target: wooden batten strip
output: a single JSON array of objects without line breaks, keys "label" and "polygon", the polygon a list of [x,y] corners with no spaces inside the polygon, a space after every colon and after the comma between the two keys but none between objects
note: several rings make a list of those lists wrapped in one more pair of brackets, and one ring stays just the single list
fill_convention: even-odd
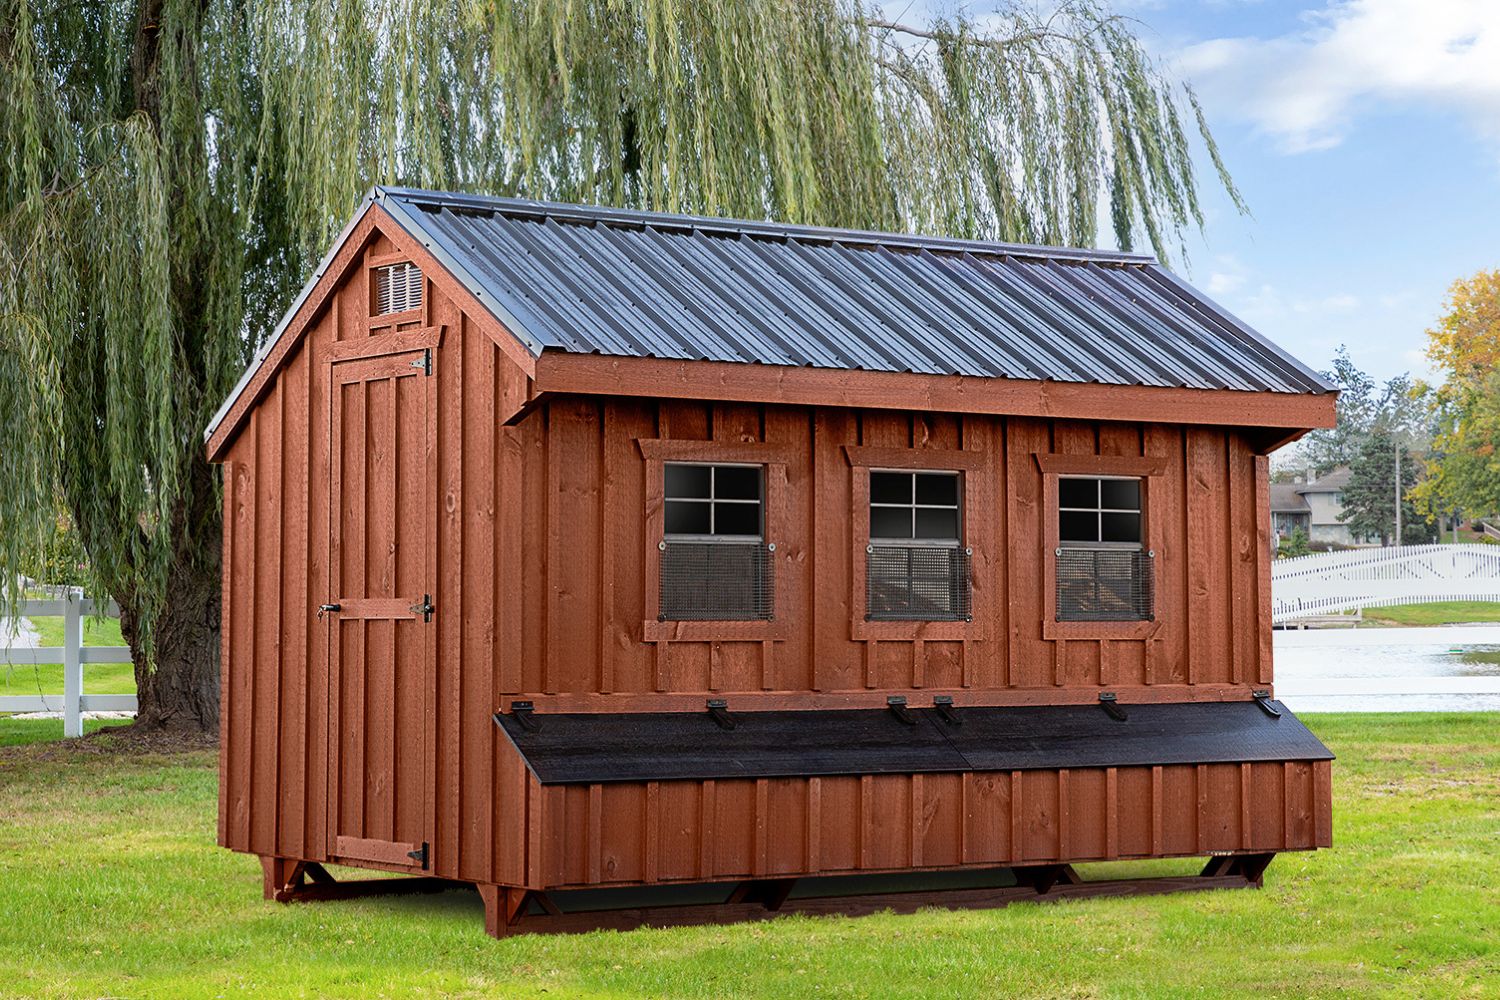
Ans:
[{"label": "wooden batten strip", "polygon": [[1018,862],[1025,859],[1025,827],[1024,802],[1022,781],[1024,771],[1010,771],[1011,838],[1011,860]]},{"label": "wooden batten strip", "polygon": [[1059,860],[1069,858],[1071,854],[1071,807],[1069,785],[1069,769],[1060,769],[1057,773],[1057,852],[1055,856]]},{"label": "wooden batten strip", "polygon": [[908,859],[910,867],[920,867],[924,864],[923,855],[925,804],[923,775],[914,774],[909,777],[909,802],[910,816],[908,854]]},{"label": "wooden batten strip", "polygon": [[713,878],[717,873],[716,836],[717,802],[716,784],[713,780],[705,780],[700,786],[699,832],[697,866],[699,879]]},{"label": "wooden batten strip", "polygon": [[647,782],[645,794],[644,823],[642,851],[643,855],[643,879],[648,883],[658,880],[661,851],[660,822],[660,782]]},{"label": "wooden batten strip", "polygon": [[1119,807],[1118,784],[1118,769],[1110,766],[1106,771],[1106,837],[1105,858],[1112,859],[1119,857]]},{"label": "wooden batten strip", "polygon": [[597,783],[588,785],[587,827],[587,879],[592,884],[602,882],[603,841],[603,786]]},{"label": "wooden batten strip", "polygon": [[1164,839],[1163,816],[1164,809],[1163,794],[1163,768],[1159,765],[1151,767],[1151,834],[1153,855],[1162,855],[1164,848]]},{"label": "wooden batten strip", "polygon": [[822,818],[822,779],[817,777],[807,779],[806,790],[807,798],[806,821],[806,870],[812,874],[822,870],[821,844]]},{"label": "wooden batten strip", "polygon": [[752,874],[763,877],[769,870],[768,860],[769,848],[768,828],[770,808],[768,779],[760,778],[755,781],[755,795],[752,864]]},{"label": "wooden batten strip", "polygon": [[1254,846],[1251,830],[1252,814],[1251,804],[1252,798],[1253,764],[1246,762],[1241,764],[1240,773],[1240,821],[1241,831],[1240,846],[1244,849],[1248,849]]}]

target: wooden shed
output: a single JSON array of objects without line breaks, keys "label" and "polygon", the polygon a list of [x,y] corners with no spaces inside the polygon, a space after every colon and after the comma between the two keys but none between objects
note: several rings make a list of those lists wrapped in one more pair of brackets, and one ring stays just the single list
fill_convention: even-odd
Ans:
[{"label": "wooden shed", "polygon": [[[1146,256],[631,212],[379,187],[341,236],[206,432],[208,457],[223,465],[225,503],[220,843],[263,858],[266,895],[285,900],[474,883],[484,898],[490,933],[943,904],[965,907],[1120,888],[1080,877],[1078,862],[1206,855],[1202,876],[1137,883],[1136,889],[1256,884],[1274,853],[1330,845],[1331,753],[1273,697],[1267,453],[1334,418],[1334,388]],[[327,863],[407,873],[412,879],[333,881]],[[877,875],[892,876],[860,897],[839,877]]]}]

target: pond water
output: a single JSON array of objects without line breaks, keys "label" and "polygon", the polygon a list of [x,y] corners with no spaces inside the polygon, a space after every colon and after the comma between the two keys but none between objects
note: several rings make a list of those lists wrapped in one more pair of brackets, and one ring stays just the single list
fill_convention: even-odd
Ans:
[{"label": "pond water", "polygon": [[1274,632],[1276,696],[1295,711],[1500,711],[1500,626],[1494,625],[1449,627],[1332,629]]}]

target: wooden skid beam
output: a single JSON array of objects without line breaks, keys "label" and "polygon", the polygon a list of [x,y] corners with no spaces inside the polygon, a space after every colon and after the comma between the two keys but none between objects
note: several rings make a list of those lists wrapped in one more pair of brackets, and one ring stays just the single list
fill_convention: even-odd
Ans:
[{"label": "wooden skid beam", "polygon": [[464,887],[467,883],[426,876],[364,879],[338,881],[319,863],[262,856],[265,898],[284,903],[346,899],[364,896],[433,893]]},{"label": "wooden skid beam", "polygon": [[562,913],[544,893],[530,893],[548,912],[529,914],[524,904],[510,911],[508,923],[494,908],[491,898],[503,903],[505,890],[480,886],[486,901],[486,931],[497,937],[529,933],[583,933],[601,929],[629,930],[644,927],[667,927],[768,920],[784,914],[863,916],[882,912],[911,913],[927,907],[955,910],[999,908],[1013,903],[1107,896],[1148,895],[1217,889],[1261,887],[1263,871],[1273,855],[1249,855],[1210,859],[1209,865],[1217,874],[1083,881],[1069,865],[1048,865],[1016,870],[1022,884],[1013,887],[902,892],[795,899],[785,898],[792,880],[741,883],[724,903],[668,906]]}]

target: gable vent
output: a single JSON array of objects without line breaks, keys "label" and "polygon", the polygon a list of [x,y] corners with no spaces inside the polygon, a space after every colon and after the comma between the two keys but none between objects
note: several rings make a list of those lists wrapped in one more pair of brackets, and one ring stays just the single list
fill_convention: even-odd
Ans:
[{"label": "gable vent", "polygon": [[423,282],[421,269],[410,261],[376,268],[376,314],[383,314],[403,312],[419,308],[422,303]]}]

